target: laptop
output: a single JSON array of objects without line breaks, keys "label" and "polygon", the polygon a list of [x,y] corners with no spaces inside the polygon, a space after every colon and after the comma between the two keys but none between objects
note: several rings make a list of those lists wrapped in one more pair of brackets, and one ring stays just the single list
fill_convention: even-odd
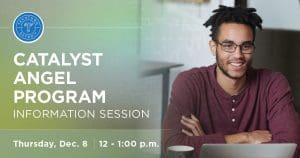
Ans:
[{"label": "laptop", "polygon": [[287,143],[289,144],[203,144],[201,148],[200,157],[201,158],[293,158],[294,153],[297,146],[298,145],[291,143]]}]

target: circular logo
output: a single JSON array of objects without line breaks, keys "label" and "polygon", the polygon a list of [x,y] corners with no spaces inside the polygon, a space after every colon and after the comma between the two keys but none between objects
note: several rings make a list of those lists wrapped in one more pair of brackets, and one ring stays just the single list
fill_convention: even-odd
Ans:
[{"label": "circular logo", "polygon": [[30,12],[24,12],[17,16],[13,24],[13,30],[15,37],[19,40],[24,43],[31,43],[35,42],[42,36],[44,28],[43,21],[40,16],[39,17],[36,13]]}]

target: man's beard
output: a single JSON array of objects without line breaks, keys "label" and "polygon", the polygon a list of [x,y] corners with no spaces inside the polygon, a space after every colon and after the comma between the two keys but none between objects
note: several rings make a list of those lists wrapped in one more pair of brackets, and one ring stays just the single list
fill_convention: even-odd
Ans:
[{"label": "man's beard", "polygon": [[[243,78],[246,74],[246,72],[242,75],[243,76],[238,77],[232,76],[228,73],[229,72],[225,70],[224,67],[225,63],[224,62],[222,67],[221,63],[219,59],[218,52],[216,52],[216,61],[217,65],[221,71],[224,75],[231,79],[237,80]],[[247,71],[251,64],[247,64],[247,70],[245,70]]]}]

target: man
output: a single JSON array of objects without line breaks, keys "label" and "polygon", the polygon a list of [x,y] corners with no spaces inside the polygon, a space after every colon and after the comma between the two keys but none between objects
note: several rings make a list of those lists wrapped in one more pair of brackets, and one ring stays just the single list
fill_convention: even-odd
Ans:
[{"label": "man", "polygon": [[212,39],[209,44],[212,53],[216,58],[216,64],[207,67],[195,68],[179,74],[174,82],[169,106],[164,121],[164,129],[163,136],[165,148],[172,145],[187,145],[195,147],[194,157],[198,158],[200,150],[202,144],[209,143],[297,143],[298,147],[295,153],[295,158],[299,158],[300,134],[300,125],[298,116],[294,108],[293,99],[288,81],[281,73],[265,69],[255,69],[250,66],[255,48],[254,44],[256,27],[261,28],[262,19],[255,12],[255,8],[245,8],[220,6],[208,20],[204,25],[207,27],[211,25],[211,35]]}]

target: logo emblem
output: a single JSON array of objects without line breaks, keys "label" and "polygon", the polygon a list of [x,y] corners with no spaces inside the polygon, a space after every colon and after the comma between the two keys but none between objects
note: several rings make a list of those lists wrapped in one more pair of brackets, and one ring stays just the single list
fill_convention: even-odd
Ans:
[{"label": "logo emblem", "polygon": [[15,37],[19,40],[24,43],[31,43],[35,42],[42,36],[44,28],[43,21],[41,17],[35,13],[31,12],[24,12],[17,16],[13,24],[13,30]]}]

